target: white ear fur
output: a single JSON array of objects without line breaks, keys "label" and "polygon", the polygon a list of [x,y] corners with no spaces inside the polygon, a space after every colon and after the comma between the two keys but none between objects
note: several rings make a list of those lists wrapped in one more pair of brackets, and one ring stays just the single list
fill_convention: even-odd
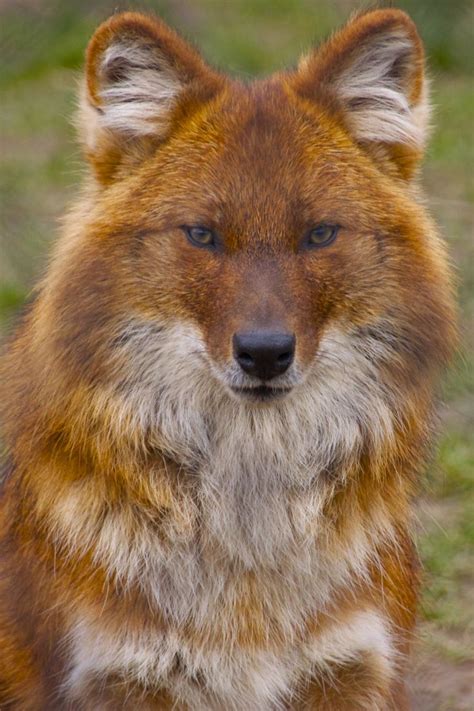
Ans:
[{"label": "white ear fur", "polygon": [[[156,139],[162,140],[171,129],[175,112],[179,108],[181,118],[191,114],[199,101],[206,102],[223,86],[220,76],[205,64],[198,53],[158,18],[133,12],[115,14],[98,27],[89,43],[86,53],[85,78],[81,95],[80,111],[77,123],[82,141],[96,178],[107,185],[121,167],[138,165],[156,144]],[[186,96],[192,99],[186,104]]]},{"label": "white ear fur", "polygon": [[98,122],[102,128],[136,136],[144,136],[157,133],[157,128],[164,127],[173,105],[183,86],[178,76],[157,48],[141,42],[122,39],[112,43],[105,51],[98,66],[99,78],[98,98],[100,102]]},{"label": "white ear fur", "polygon": [[379,142],[404,144],[417,148],[423,148],[426,136],[429,116],[429,108],[425,88],[416,102],[410,101],[409,93],[404,73],[410,74],[410,62],[413,56],[413,46],[410,38],[400,31],[396,32],[392,31],[375,39],[360,50],[349,64],[336,79],[334,89],[346,109],[346,117],[354,135],[360,142]]},{"label": "white ear fur", "polygon": [[389,160],[398,166],[399,174],[406,178],[411,178],[421,155],[427,136],[429,108],[424,70],[424,55],[422,43],[413,22],[403,11],[392,9],[381,9],[358,15],[319,48],[303,59],[294,78],[295,90],[309,100],[327,102],[343,119],[344,125],[355,140],[368,149],[372,156],[387,166]]}]

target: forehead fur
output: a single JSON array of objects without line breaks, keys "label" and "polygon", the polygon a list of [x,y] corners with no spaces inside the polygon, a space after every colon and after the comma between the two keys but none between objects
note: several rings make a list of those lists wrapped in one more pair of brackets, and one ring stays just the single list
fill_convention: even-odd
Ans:
[{"label": "forehead fur", "polygon": [[399,205],[406,212],[402,194],[398,194],[391,181],[378,171],[370,159],[327,112],[323,104],[304,102],[279,80],[272,79],[247,86],[230,81],[225,90],[208,102],[189,120],[182,123],[125,181],[127,188],[118,193],[125,202],[129,202],[129,215],[142,215],[142,220],[159,218],[180,224],[203,223],[231,230],[254,229],[254,236],[285,237],[289,229],[302,230],[306,224],[319,220],[335,220],[343,218],[355,228],[375,228],[378,220],[385,224],[391,219],[384,206],[390,199],[392,216]]}]

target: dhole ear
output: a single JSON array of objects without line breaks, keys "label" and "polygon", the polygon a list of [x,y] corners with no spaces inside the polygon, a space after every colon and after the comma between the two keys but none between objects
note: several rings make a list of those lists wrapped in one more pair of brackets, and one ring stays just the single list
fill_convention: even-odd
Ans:
[{"label": "dhole ear", "polygon": [[393,9],[371,11],[352,20],[326,43],[301,61],[296,78],[296,89],[308,97],[325,95],[343,117],[345,124],[355,140],[392,171],[394,166],[398,173],[407,179],[411,177],[422,155],[426,138],[429,110],[424,73],[424,55],[422,43],[413,22],[404,12]]},{"label": "dhole ear", "polygon": [[159,19],[136,13],[127,12],[112,17],[97,29],[87,48],[85,82],[82,95],[79,128],[87,153],[100,180],[105,183],[112,177],[120,164],[144,154],[148,146],[162,140],[170,130],[174,114],[178,106],[183,108],[187,97],[190,110],[199,99],[208,98],[217,89],[218,77],[205,64],[197,52]]}]

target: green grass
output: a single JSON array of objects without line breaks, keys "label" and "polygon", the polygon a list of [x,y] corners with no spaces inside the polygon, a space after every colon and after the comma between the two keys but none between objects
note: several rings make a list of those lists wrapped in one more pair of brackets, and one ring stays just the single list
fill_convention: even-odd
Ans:
[{"label": "green grass", "polygon": [[[77,190],[83,169],[70,120],[74,111],[77,78],[87,41],[95,26],[116,8],[137,7],[154,9],[200,46],[210,62],[243,76],[262,73],[293,64],[301,53],[328,33],[354,9],[371,4],[339,0],[171,0],[122,3],[71,0],[67,2],[8,3],[0,12],[0,46],[2,106],[0,127],[2,158],[0,169],[0,326],[12,318],[44,266],[60,215]],[[472,77],[472,39],[468,36],[474,20],[474,7],[469,0],[401,0],[398,5],[410,11],[421,29],[430,60],[435,116],[435,128],[424,171],[424,180],[432,207],[447,240],[458,277],[464,339],[457,363],[449,375],[444,391],[443,430],[437,457],[428,475],[427,502],[437,523],[426,517],[426,532],[419,541],[428,580],[422,609],[437,652],[451,658],[464,659],[466,645],[455,642],[469,632],[472,557],[474,542],[474,445],[472,440],[474,385],[472,358],[474,350],[474,241],[474,143],[471,136],[474,123],[474,97]]]},{"label": "green grass", "polygon": [[[451,426],[446,434],[442,439],[438,451],[438,473],[433,484],[432,494],[437,497],[461,496],[473,491],[474,485],[474,449],[472,443],[472,435],[468,432],[461,432]],[[468,498],[468,504],[472,503]]]},{"label": "green grass", "polygon": [[[57,68],[74,69],[81,65],[85,43],[98,22],[114,11],[126,9],[146,9],[156,12],[173,23],[185,33],[196,36],[208,58],[236,71],[245,73],[264,72],[295,61],[296,54],[329,33],[354,10],[369,7],[376,3],[345,0],[234,0],[225,3],[220,0],[200,0],[181,2],[170,0],[131,0],[127,2],[77,0],[30,3],[8,3],[3,12],[0,40],[3,56],[1,84],[11,84],[23,80],[37,80],[46,73]],[[407,10],[419,25],[426,44],[431,65],[437,69],[464,72],[472,68],[471,40],[469,30],[474,14],[470,0],[400,0],[397,5]]]}]

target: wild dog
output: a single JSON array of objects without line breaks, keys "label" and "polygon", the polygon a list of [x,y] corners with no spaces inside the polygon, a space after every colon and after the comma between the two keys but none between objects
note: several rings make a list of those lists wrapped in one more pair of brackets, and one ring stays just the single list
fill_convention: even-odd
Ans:
[{"label": "wild dog", "polygon": [[407,709],[403,678],[416,612],[418,566],[411,535],[411,503],[430,439],[434,391],[455,341],[455,322],[446,253],[418,191],[416,176],[426,137],[428,112],[422,43],[412,22],[402,11],[387,9],[360,14],[293,69],[247,84],[209,69],[197,52],[158,19],[134,13],[117,14],[98,28],[88,47],[79,126],[91,172],[32,302],[1,362],[3,433],[9,458],[2,502],[0,669],[2,708],[43,710],[66,709]]}]

